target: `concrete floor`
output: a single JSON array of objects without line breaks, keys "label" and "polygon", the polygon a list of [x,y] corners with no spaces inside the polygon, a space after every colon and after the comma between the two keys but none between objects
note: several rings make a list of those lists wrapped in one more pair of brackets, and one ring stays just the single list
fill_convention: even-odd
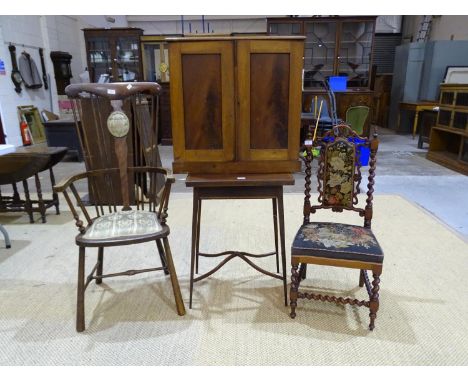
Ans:
[{"label": "concrete floor", "polygon": [[[411,135],[398,135],[387,129],[379,128],[380,147],[377,157],[377,164],[375,194],[398,194],[421,206],[451,227],[468,240],[468,177],[458,173],[425,159],[427,149],[417,149],[417,139],[412,139]],[[55,167],[56,180],[84,170],[84,163],[72,161],[64,161]],[[160,153],[163,166],[171,168],[173,157],[172,146],[160,146]],[[304,185],[304,173],[295,173],[296,185],[285,187],[285,192],[291,192],[302,193]],[[175,174],[177,181],[171,192],[192,192],[191,188],[184,187],[185,174]],[[41,174],[44,192],[50,191],[50,187],[47,174]],[[86,191],[86,184],[81,184],[79,190]],[[316,169],[314,164],[313,175]],[[315,190],[315,184],[311,189]],[[6,193],[7,189],[1,189]]]}]

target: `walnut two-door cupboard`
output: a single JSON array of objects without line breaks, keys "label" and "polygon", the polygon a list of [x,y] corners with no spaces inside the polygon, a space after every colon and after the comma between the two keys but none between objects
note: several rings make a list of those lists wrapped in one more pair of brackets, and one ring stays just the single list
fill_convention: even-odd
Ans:
[{"label": "walnut two-door cupboard", "polygon": [[301,104],[301,75],[304,44],[303,37],[238,36],[222,37],[192,37],[168,39],[171,68],[171,102],[174,155],[173,170],[178,173],[287,173],[299,170],[300,166],[298,159]]}]

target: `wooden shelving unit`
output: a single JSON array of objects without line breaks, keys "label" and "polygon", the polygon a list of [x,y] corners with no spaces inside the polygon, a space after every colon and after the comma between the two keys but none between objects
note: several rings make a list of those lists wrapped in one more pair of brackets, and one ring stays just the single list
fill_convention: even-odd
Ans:
[{"label": "wooden shelving unit", "polygon": [[438,113],[436,125],[431,128],[429,151],[426,158],[430,160],[462,173],[468,175],[468,85],[464,84],[441,84],[440,89],[440,108]]}]

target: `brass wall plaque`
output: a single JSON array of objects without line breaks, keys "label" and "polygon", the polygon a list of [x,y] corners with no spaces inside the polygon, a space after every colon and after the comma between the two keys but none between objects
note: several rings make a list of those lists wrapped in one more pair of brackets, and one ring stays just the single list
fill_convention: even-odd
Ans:
[{"label": "brass wall plaque", "polygon": [[113,111],[109,116],[107,120],[107,125],[108,129],[112,136],[117,137],[122,137],[126,136],[129,130],[129,120],[125,113],[121,111]]}]

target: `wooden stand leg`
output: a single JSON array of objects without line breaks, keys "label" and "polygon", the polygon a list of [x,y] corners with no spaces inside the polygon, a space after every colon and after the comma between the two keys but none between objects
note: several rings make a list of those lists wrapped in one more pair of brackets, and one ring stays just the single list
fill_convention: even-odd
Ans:
[{"label": "wooden stand leg", "polygon": [[162,244],[161,239],[157,239],[156,242],[158,251],[162,265],[164,268],[164,272],[167,276],[170,273],[167,267],[167,262],[166,257],[164,251],[163,245]]},{"label": "wooden stand leg", "polygon": [[373,286],[372,290],[372,294],[370,300],[370,315],[369,313],[370,320],[369,329],[372,330],[375,328],[375,321],[379,307],[379,289],[380,279],[379,277],[381,273],[381,271],[373,271],[373,277],[372,286]]},{"label": "wooden stand leg", "polygon": [[290,297],[290,305],[291,309],[290,316],[293,320],[296,316],[296,312],[295,312],[297,305],[297,298],[298,292],[299,278],[300,276],[298,270],[298,265],[299,265],[293,258],[292,260],[292,274],[291,278]]},{"label": "wooden stand leg", "polygon": [[171,251],[167,237],[163,238],[164,247],[166,255],[167,264],[170,274],[171,282],[175,299],[177,311],[180,316],[182,316],[186,314],[185,308],[181,294],[180,288],[172,257]]},{"label": "wooden stand leg", "polygon": [[285,306],[288,306],[287,293],[287,284],[286,261],[285,237],[284,218],[284,214],[283,197],[282,193],[283,191],[281,187],[278,197],[279,222],[280,233],[281,255],[283,275],[283,279],[284,295]]},{"label": "wooden stand leg", "polygon": [[85,330],[85,309],[84,300],[85,286],[84,288],[85,282],[85,247],[79,247],[79,253],[78,276],[77,299],[76,326],[76,331],[81,332]]},{"label": "wooden stand leg", "polygon": [[[103,272],[103,259],[104,247],[99,247],[98,250],[98,265],[96,271],[96,275],[98,276],[102,276]],[[96,284],[102,284],[102,279],[96,279]]]},{"label": "wooden stand leg", "polygon": [[197,223],[196,242],[196,259],[195,257],[196,263],[196,267],[195,271],[198,275],[199,271],[199,259],[200,261],[199,252],[200,235],[201,219],[201,213],[202,201],[200,198],[198,201],[198,206]]},{"label": "wooden stand leg", "polygon": [[279,273],[279,259],[278,238],[278,226],[277,201],[274,197],[272,200],[273,208],[273,213],[274,233],[275,248],[276,256],[276,272]]},{"label": "wooden stand leg", "polygon": [[193,290],[194,278],[195,262],[197,254],[196,253],[196,243],[197,225],[199,224],[198,217],[198,209],[199,205],[198,200],[198,193],[196,188],[194,188],[193,193],[193,202],[192,225],[192,243],[191,254],[190,277],[190,288],[189,307],[191,310],[192,306]]},{"label": "wooden stand leg", "polygon": [[25,194],[25,209],[28,214],[30,219],[30,223],[34,223],[32,207],[32,203],[30,197],[28,184],[27,180],[24,180],[22,181]]},{"label": "wooden stand leg", "polygon": [[35,177],[36,191],[37,189],[39,210],[41,215],[42,223],[46,223],[46,218],[45,216],[46,210],[42,195],[42,192],[41,185],[38,173],[36,173],[34,177]]}]

